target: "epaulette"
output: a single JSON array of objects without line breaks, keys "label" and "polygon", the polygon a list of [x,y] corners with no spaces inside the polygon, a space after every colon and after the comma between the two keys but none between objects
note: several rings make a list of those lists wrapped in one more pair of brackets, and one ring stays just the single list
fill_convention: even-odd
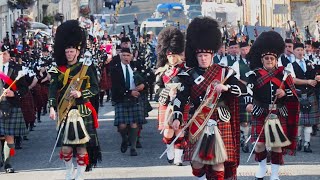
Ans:
[{"label": "epaulette", "polygon": [[157,75],[161,73],[162,73],[167,70],[168,66],[169,65],[164,65],[166,66],[160,67],[155,71],[155,75]]},{"label": "epaulette", "polygon": [[244,76],[249,77],[251,75],[255,75],[256,77],[256,75],[255,71],[250,71],[244,74],[246,75]]},{"label": "epaulette", "polygon": [[49,70],[48,72],[51,73],[57,74],[59,70],[58,70],[56,66],[52,66]]}]

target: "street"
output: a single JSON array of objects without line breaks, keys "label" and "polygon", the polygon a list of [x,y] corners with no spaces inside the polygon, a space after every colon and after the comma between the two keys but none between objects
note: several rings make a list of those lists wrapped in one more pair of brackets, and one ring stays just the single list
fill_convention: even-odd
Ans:
[{"label": "street", "polygon": [[[109,101],[104,107],[100,107],[99,116],[100,125],[98,132],[100,142],[103,155],[103,161],[93,171],[84,174],[86,179],[141,179],[167,180],[168,179],[176,180],[189,179],[195,179],[192,175],[190,166],[188,162],[184,162],[184,166],[180,167],[168,164],[166,158],[159,159],[160,154],[165,150],[165,146],[162,142],[162,138],[157,129],[157,125],[156,116],[157,116],[156,103],[152,102],[154,110],[149,113],[148,122],[143,128],[141,141],[143,148],[138,150],[138,156],[134,157],[130,156],[128,151],[124,154],[120,152],[120,146],[121,138],[113,124],[114,110]],[[48,115],[42,116],[43,122],[38,124],[34,131],[29,134],[30,141],[23,141],[23,150],[17,150],[12,164],[17,173],[11,174],[5,174],[2,168],[0,172],[0,180],[38,180],[42,179],[51,180],[64,178],[64,164],[59,158],[59,148],[56,149],[52,162],[48,163],[54,143],[56,134],[55,127],[55,122],[49,119]],[[305,179],[312,180],[318,180],[320,176],[320,136],[312,138],[312,148],[314,153],[308,154],[299,151],[295,157],[285,156],[285,165],[280,168],[281,180],[301,180]],[[252,157],[248,163],[246,163],[249,154],[241,153],[241,163],[238,169],[239,180],[253,180],[257,168],[257,164]],[[268,176],[270,175],[270,165],[269,167]]]}]

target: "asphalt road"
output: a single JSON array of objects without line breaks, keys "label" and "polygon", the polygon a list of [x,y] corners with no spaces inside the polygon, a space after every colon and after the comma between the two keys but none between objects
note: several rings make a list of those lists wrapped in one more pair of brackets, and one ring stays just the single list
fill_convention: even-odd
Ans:
[{"label": "asphalt road", "polygon": [[[129,156],[129,152],[124,154],[120,152],[120,144],[121,140],[120,136],[113,125],[114,111],[113,107],[109,101],[105,106],[100,108],[99,117],[100,126],[98,130],[98,133],[103,155],[103,161],[92,171],[85,174],[85,179],[120,179],[143,180],[147,179],[162,180],[182,180],[195,179],[191,173],[191,169],[188,162],[185,162],[183,167],[174,166],[167,163],[166,158],[159,159],[159,155],[166,149],[161,140],[161,136],[157,129],[156,114],[157,116],[156,104],[152,102],[154,109],[149,115],[148,122],[144,127],[141,140],[143,148],[138,150],[138,156],[135,157]],[[30,141],[23,141],[23,150],[17,150],[12,164],[18,173],[10,174],[5,174],[2,168],[0,171],[0,180],[39,180],[43,179],[47,180],[64,179],[64,164],[59,158],[59,149],[56,149],[52,162],[48,162],[54,143],[56,134],[55,127],[55,121],[49,120],[48,116],[42,116],[43,122],[38,124],[34,131],[29,134]],[[280,172],[283,180],[320,180],[320,137],[317,136],[312,138],[312,148],[315,153],[309,154],[298,152],[296,156],[292,157],[289,156],[285,157],[285,166],[282,166]],[[241,163],[238,169],[239,180],[254,179],[254,175],[257,168],[257,163],[252,159],[247,163],[248,154],[241,153]],[[268,174],[270,176],[270,166]]]}]

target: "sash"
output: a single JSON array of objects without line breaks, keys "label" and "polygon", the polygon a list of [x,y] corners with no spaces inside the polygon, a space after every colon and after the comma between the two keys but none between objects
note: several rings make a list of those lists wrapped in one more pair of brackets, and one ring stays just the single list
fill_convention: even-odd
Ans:
[{"label": "sash", "polygon": [[275,70],[271,71],[269,71],[269,72],[264,69],[260,68],[259,70],[258,68],[258,72],[262,76],[257,79],[257,88],[260,88],[271,81],[281,88],[283,87],[280,87],[281,83],[281,81],[277,78],[275,76],[282,72],[283,72],[284,68],[283,66]]},{"label": "sash", "polygon": [[57,110],[58,108],[58,120],[57,127],[59,127],[60,123],[65,119],[71,107],[74,106],[75,102],[75,98],[69,97],[71,90],[79,90],[81,87],[85,76],[89,66],[85,65],[84,64],[81,68],[80,72],[75,75],[70,82],[68,87],[63,96],[62,97],[61,102],[60,100]]},{"label": "sash", "polygon": [[[212,82],[217,81],[217,83],[221,82],[224,77],[224,70],[221,66],[214,64],[206,71],[204,75],[204,79],[200,84],[196,84],[192,86],[191,92],[194,92],[192,97],[197,97],[201,95],[205,91],[206,91],[208,87],[211,88],[211,89],[205,98],[209,97],[212,95],[214,96],[212,101],[210,102],[214,102],[220,96],[213,91],[214,87],[212,87]],[[195,118],[191,124],[189,128],[189,132],[190,134],[189,138],[191,142],[194,142],[198,138],[200,133],[206,125],[209,119],[208,115],[211,109],[210,104],[209,102],[209,105],[200,110],[201,111]]]}]

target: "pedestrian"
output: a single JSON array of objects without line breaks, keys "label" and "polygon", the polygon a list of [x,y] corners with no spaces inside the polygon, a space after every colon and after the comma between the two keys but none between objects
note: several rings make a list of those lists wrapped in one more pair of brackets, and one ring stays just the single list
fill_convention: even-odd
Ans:
[{"label": "pedestrian", "polygon": [[[55,39],[54,56],[57,66],[50,69],[52,79],[50,84],[49,95],[50,118],[56,120],[56,109],[59,114],[58,125],[59,129],[63,129],[61,133],[62,141],[62,146],[59,157],[63,160],[66,167],[66,179],[73,179],[74,166],[72,161],[73,157],[77,157],[77,171],[75,177],[76,180],[84,179],[84,172],[87,167],[95,166],[97,161],[101,160],[101,153],[98,139],[96,129],[98,127],[97,114],[89,99],[99,92],[97,78],[94,71],[94,67],[90,65],[90,59],[84,59],[85,63],[79,62],[81,54],[86,46],[85,30],[79,26],[79,22],[75,20],[70,20],[65,22],[58,27]],[[84,57],[90,58],[86,53]],[[73,151],[78,154],[73,155]]]},{"label": "pedestrian", "polygon": [[139,26],[139,24],[137,14],[134,14],[134,22],[133,20],[135,27]]},{"label": "pedestrian", "polygon": [[267,147],[271,147],[271,180],[279,180],[279,167],[284,164],[283,156],[284,152],[291,155],[295,155],[297,134],[298,104],[297,93],[293,83],[292,76],[282,67],[277,67],[279,56],[284,52],[285,44],[280,34],[274,31],[262,32],[252,46],[248,55],[247,58],[250,63],[250,67],[251,71],[248,73],[248,82],[247,87],[251,90],[249,94],[246,110],[252,114],[252,119],[251,142],[257,142],[254,150],[255,152],[255,160],[259,162],[258,170],[255,175],[256,179],[263,179],[267,171]]},{"label": "pedestrian", "polygon": [[216,64],[212,64],[214,53],[221,47],[221,33],[217,21],[209,17],[198,18],[197,16],[189,25],[187,30],[185,54],[186,62],[187,67],[193,68],[186,73],[180,74],[181,82],[181,88],[173,102],[173,116],[174,120],[172,126],[174,130],[178,130],[184,124],[183,115],[185,105],[189,102],[193,104],[192,110],[189,114],[193,116],[189,121],[187,140],[187,145],[185,149],[184,158],[187,161],[191,161],[192,174],[200,179],[211,179],[220,180],[237,178],[237,168],[239,164],[240,138],[240,128],[237,96],[245,95],[247,92],[245,86],[233,76],[233,69]]},{"label": "pedestrian", "polygon": [[[180,91],[179,75],[185,73],[186,73],[187,69],[184,62],[182,61],[181,54],[184,53],[184,43],[185,41],[183,33],[178,29],[172,26],[164,29],[159,33],[158,40],[157,52],[158,52],[157,60],[156,83],[155,87],[156,91],[156,96],[159,97],[158,102],[159,102],[158,123],[158,128],[163,134],[163,141],[169,149],[167,152],[167,159],[170,164],[174,164],[178,166],[182,166],[182,159],[185,141],[184,140],[184,133],[181,134],[176,142],[171,147],[170,145],[173,140],[181,131],[182,125],[177,131],[172,128],[172,119],[168,119],[168,114],[170,113],[170,109],[172,109],[172,102],[175,97],[177,92]],[[187,104],[184,113],[184,121],[187,121],[188,117],[189,104]]]}]

